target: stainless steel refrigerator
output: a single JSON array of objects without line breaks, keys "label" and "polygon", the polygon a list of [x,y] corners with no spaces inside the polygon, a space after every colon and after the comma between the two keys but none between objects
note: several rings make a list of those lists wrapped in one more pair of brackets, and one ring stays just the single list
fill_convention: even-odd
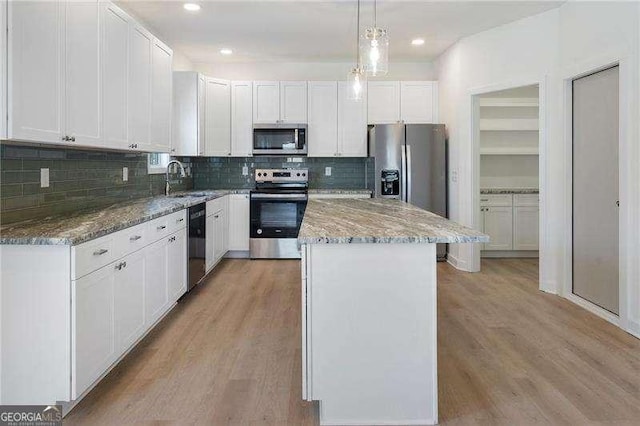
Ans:
[{"label": "stainless steel refrigerator", "polygon": [[[387,124],[370,126],[368,135],[369,145],[369,156],[375,157],[375,197],[400,199],[416,206],[447,218],[447,143],[444,124]],[[438,260],[446,259],[446,244],[438,244],[437,250]]]}]

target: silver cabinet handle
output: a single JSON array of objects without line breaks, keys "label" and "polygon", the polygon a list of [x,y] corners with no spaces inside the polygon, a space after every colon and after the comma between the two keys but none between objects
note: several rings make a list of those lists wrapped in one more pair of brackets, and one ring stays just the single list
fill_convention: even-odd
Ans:
[{"label": "silver cabinet handle", "polygon": [[157,229],[157,230],[161,230],[166,229],[166,225],[160,225],[162,226],[158,226]]},{"label": "silver cabinet handle", "polygon": [[620,204],[620,201],[618,200],[617,199],[616,204],[619,208]]},{"label": "silver cabinet handle", "polygon": [[130,241],[136,241],[142,238],[140,235],[137,235],[130,237]]},{"label": "silver cabinet handle", "polygon": [[181,219],[177,219],[176,222],[177,223],[184,221],[184,218],[179,218]]},{"label": "silver cabinet handle", "polygon": [[127,266],[127,262],[126,261],[122,263],[122,266],[123,268]]},{"label": "silver cabinet handle", "polygon": [[119,263],[115,265],[115,269],[120,270],[122,269],[122,263]]},{"label": "silver cabinet handle", "polygon": [[172,238],[171,236],[168,240],[169,243],[173,242],[177,239],[176,238],[174,235]]},{"label": "silver cabinet handle", "polygon": [[488,202],[490,200],[486,199],[480,199],[480,201]]},{"label": "silver cabinet handle", "polygon": [[108,252],[108,249],[100,249],[95,251],[94,250],[93,255],[102,255]]},{"label": "silver cabinet handle", "polygon": [[214,218],[217,218],[215,219],[219,218],[219,215],[214,215]]},{"label": "silver cabinet handle", "polygon": [[75,136],[73,136],[69,139],[73,142],[75,142],[76,139]]}]

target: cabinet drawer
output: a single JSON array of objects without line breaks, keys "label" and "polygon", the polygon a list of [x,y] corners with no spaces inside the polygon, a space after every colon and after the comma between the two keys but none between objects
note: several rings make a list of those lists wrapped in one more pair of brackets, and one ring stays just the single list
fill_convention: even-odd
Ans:
[{"label": "cabinet drawer", "polygon": [[177,230],[186,226],[186,210],[182,210],[155,219],[149,222],[147,230],[149,237],[149,242],[154,242],[169,235]]},{"label": "cabinet drawer", "polygon": [[513,194],[514,202],[514,206],[538,206],[539,202],[539,194]]},{"label": "cabinet drawer", "polygon": [[116,248],[114,240],[114,233],[106,236],[72,247],[72,279],[77,279],[106,265],[116,259]]},{"label": "cabinet drawer", "polygon": [[480,194],[480,207],[493,206],[512,206],[512,194]]},{"label": "cabinet drawer", "polygon": [[118,259],[142,248],[150,243],[150,240],[148,234],[148,223],[144,223],[125,229],[114,234],[115,238],[115,252],[114,259]]},{"label": "cabinet drawer", "polygon": [[222,196],[224,197],[217,198],[213,200],[207,201],[206,206],[206,216],[210,216],[215,213],[223,209],[226,198],[226,196]]}]

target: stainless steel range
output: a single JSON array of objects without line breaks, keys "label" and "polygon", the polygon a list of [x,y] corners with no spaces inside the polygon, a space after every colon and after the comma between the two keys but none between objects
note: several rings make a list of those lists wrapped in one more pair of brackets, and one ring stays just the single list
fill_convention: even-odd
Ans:
[{"label": "stainless steel range", "polygon": [[302,221],[308,198],[308,169],[256,169],[255,174],[255,190],[251,191],[250,198],[250,258],[255,259],[292,258],[300,258],[300,253],[297,242],[297,237]]}]

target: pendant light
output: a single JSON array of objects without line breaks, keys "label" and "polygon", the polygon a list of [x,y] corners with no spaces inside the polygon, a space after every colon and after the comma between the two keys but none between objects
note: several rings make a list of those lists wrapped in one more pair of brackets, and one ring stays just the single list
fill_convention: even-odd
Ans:
[{"label": "pendant light", "polygon": [[347,79],[349,87],[347,94],[347,98],[352,101],[358,102],[362,101],[364,89],[366,84],[366,74],[361,66],[359,52],[359,41],[360,19],[360,0],[357,0],[357,15],[356,22],[357,20],[356,31],[356,66],[350,70]]},{"label": "pendant light", "polygon": [[362,36],[360,47],[360,52],[363,63],[364,70],[367,74],[372,76],[385,75],[388,73],[388,61],[389,39],[387,29],[377,28],[377,0],[374,0],[374,23],[373,27],[367,28]]}]

